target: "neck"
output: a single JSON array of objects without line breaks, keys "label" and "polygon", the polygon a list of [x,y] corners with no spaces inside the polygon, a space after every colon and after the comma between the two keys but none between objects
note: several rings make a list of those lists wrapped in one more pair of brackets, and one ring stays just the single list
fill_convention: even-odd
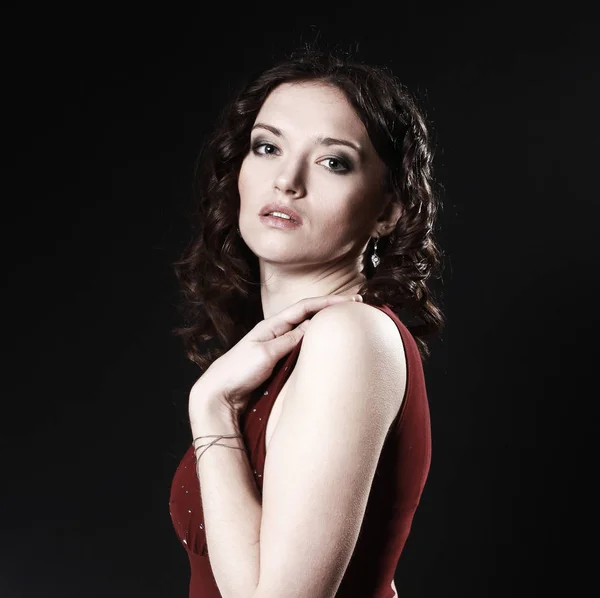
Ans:
[{"label": "neck", "polygon": [[280,312],[284,309],[305,298],[332,295],[351,295],[356,294],[366,278],[361,269],[356,268],[357,264],[350,266],[338,268],[329,271],[313,272],[307,273],[286,271],[261,265],[261,300],[265,319]]}]

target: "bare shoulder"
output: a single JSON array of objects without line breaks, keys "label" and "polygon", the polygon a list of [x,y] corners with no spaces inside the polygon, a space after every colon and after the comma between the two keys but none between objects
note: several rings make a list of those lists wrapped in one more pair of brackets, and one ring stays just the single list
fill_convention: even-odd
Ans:
[{"label": "bare shoulder", "polygon": [[336,340],[330,334],[336,333],[346,339],[350,337],[356,340],[363,340],[368,344],[380,345],[382,350],[393,352],[398,357],[404,357],[404,346],[399,330],[392,318],[381,310],[373,306],[359,302],[343,302],[326,307],[313,316],[310,327],[305,334],[306,338],[310,333],[311,340],[318,341],[325,343]]},{"label": "bare shoulder", "polygon": [[393,403],[395,411],[400,408],[406,386],[407,375],[405,351],[401,335],[394,321],[387,314],[373,306],[357,302],[345,302],[326,307],[314,315],[304,336],[298,362],[299,370],[306,376],[326,377],[336,373],[341,377],[351,376],[359,387],[362,380]]}]

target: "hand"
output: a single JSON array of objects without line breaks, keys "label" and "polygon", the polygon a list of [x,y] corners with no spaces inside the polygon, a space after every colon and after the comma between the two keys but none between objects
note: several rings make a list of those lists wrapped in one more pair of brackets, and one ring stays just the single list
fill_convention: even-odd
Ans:
[{"label": "hand", "polygon": [[228,410],[236,416],[242,413],[247,404],[251,393],[270,377],[277,362],[284,356],[290,353],[302,338],[313,314],[330,305],[346,301],[362,300],[361,295],[330,295],[303,299],[272,316],[260,322],[232,348],[212,363],[190,390],[189,413],[191,422],[210,410]]}]

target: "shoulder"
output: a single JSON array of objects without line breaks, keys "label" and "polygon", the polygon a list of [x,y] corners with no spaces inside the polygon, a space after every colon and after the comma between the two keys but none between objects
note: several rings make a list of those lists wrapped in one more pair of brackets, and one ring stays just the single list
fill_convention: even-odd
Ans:
[{"label": "shoulder", "polygon": [[386,349],[394,349],[403,355],[404,351],[402,338],[397,326],[390,316],[376,307],[359,302],[345,302],[328,306],[317,313],[312,317],[310,326],[305,334],[305,340],[314,343],[335,343],[337,338],[347,339],[351,338],[369,344],[376,344]]},{"label": "shoulder", "polygon": [[299,370],[306,376],[323,378],[337,374],[338,378],[350,378],[359,386],[362,379],[374,389],[377,384],[379,392],[390,397],[391,401],[402,400],[406,386],[407,372],[404,344],[400,332],[391,317],[376,307],[358,302],[345,302],[326,307],[314,315],[309,326],[304,335],[298,361]]}]

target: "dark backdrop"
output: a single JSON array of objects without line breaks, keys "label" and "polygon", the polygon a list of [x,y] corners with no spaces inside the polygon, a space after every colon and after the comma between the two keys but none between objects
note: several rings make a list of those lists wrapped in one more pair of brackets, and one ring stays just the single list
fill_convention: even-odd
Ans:
[{"label": "dark backdrop", "polygon": [[188,562],[171,526],[168,505],[170,479],[191,438],[186,424],[187,394],[198,374],[169,330],[176,324],[177,289],[171,267],[186,239],[193,165],[204,135],[242,75],[264,66],[305,40],[359,51],[360,58],[390,66],[420,97],[434,128],[438,177],[445,188],[439,240],[447,255],[440,300],[449,323],[426,366],[433,430],[433,457],[430,477],[395,579],[401,598],[541,596],[552,590],[574,596],[586,570],[587,540],[594,540],[589,498],[595,473],[588,439],[594,432],[597,317],[598,121],[599,90],[597,21],[571,4],[554,13],[516,7],[402,9],[345,3],[322,6],[331,16],[292,17],[278,5],[265,6],[268,16],[239,16],[144,9],[136,13],[99,6],[60,12],[31,7],[4,13],[2,48],[3,242],[2,261],[3,342],[0,587],[2,598],[57,597],[174,598],[187,596]]}]

